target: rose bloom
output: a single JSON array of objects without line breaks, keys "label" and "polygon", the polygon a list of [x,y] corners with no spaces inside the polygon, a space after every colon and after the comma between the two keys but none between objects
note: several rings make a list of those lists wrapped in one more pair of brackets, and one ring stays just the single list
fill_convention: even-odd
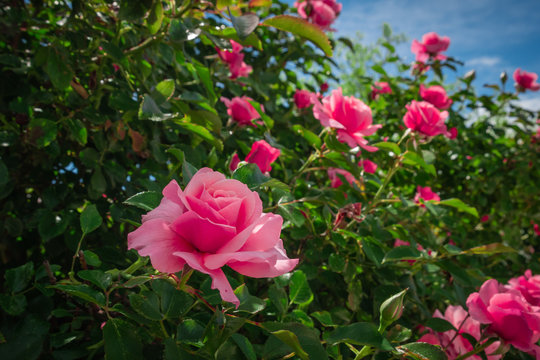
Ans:
[{"label": "rose bloom", "polygon": [[424,135],[431,137],[441,134],[446,135],[448,134],[445,122],[449,114],[445,111],[440,112],[436,107],[429,103],[424,101],[419,102],[414,99],[410,104],[406,105],[407,112],[403,118],[405,125],[409,128]]},{"label": "rose bloom", "polygon": [[456,139],[458,135],[458,131],[456,127],[452,127],[448,132],[449,133],[444,134],[448,139],[452,140]]},{"label": "rose bloom", "polygon": [[440,201],[440,199],[439,195],[433,192],[430,187],[425,187],[417,186],[417,192],[414,198],[414,201],[418,204],[425,208],[424,204],[420,204],[420,198],[424,201]]},{"label": "rose bloom", "polygon": [[337,137],[340,142],[346,143],[352,148],[359,146],[368,151],[373,152],[379,150],[375,147],[367,145],[368,141],[363,137],[374,134],[377,130],[383,126],[379,124],[373,126],[372,119],[371,109],[362,101],[351,96],[343,96],[341,87],[332,91],[330,95],[323,98],[322,103],[317,99],[313,98],[315,104],[313,109],[314,117],[320,121],[323,126],[337,128]]},{"label": "rose bloom", "polygon": [[483,284],[478,292],[472,293],[468,298],[466,303],[472,318],[483,324],[489,324],[488,331],[494,333],[507,343],[522,351],[532,353],[536,352],[536,358],[540,360],[540,348],[536,344],[540,337],[540,308],[533,306],[527,302],[520,292],[512,289],[508,289],[501,285],[495,279],[490,279]]},{"label": "rose bloom", "polygon": [[[453,360],[459,356],[473,350],[473,345],[464,337],[460,335],[465,332],[480,341],[481,336],[480,323],[472,318],[467,318],[467,311],[460,306],[448,306],[444,315],[437,309],[432,317],[443,319],[452,324],[459,331],[457,337],[455,330],[450,330],[442,333],[431,331],[427,334],[423,335],[418,341],[440,346],[445,350],[449,360]],[[503,355],[490,355],[498,349],[500,342],[496,341],[485,349],[488,360],[499,360]],[[479,360],[483,359],[478,355],[472,355],[469,359]]]},{"label": "rose bloom", "polygon": [[[248,102],[254,100],[249,97],[245,96],[240,97],[235,97],[230,100],[222,96],[220,99],[227,107],[227,112],[231,119],[241,125],[246,126],[244,125],[255,126],[252,121],[260,118],[260,116],[256,109]],[[261,108],[264,112],[264,110],[261,104]]]},{"label": "rose bloom", "polygon": [[353,175],[349,172],[345,170],[337,168],[328,168],[327,171],[329,177],[331,181],[331,187],[333,188],[337,188],[343,184],[343,183],[338,174],[343,176],[351,186],[352,186],[355,181],[356,181]]},{"label": "rose bloom", "polygon": [[216,50],[221,60],[226,63],[229,67],[231,74],[230,78],[235,79],[239,77],[247,77],[252,71],[252,67],[248,65],[244,62],[244,56],[241,52],[243,48],[241,44],[238,43],[233,40],[229,40],[232,46],[232,50],[222,50],[216,47]]},{"label": "rose bloom", "polygon": [[391,88],[387,82],[375,82],[371,87],[371,95],[372,99],[377,99],[379,94],[389,94],[393,93]]},{"label": "rose bloom", "polygon": [[283,220],[281,216],[271,213],[262,213],[262,203],[257,192],[252,191],[244,184],[234,179],[226,179],[224,175],[204,167],[194,175],[183,191],[174,179],[163,190],[163,198],[159,206],[142,217],[142,225],[136,230],[128,234],[128,248],[137,250],[141,256],[149,256],[153,267],[160,272],[171,273],[181,271],[186,264],[198,271],[210,275],[213,289],[218,289],[223,300],[233,303],[238,307],[239,303],[222,269],[225,265],[246,276],[258,278],[275,277],[291,271],[298,264],[298,259],[289,259],[286,255],[280,235]]},{"label": "rose bloom", "polygon": [[252,163],[257,165],[263,173],[270,172],[272,168],[271,165],[280,155],[280,150],[273,147],[264,140],[260,140],[253,143],[250,153],[247,156],[245,162]]},{"label": "rose bloom", "polygon": [[447,50],[450,44],[450,40],[447,36],[441,37],[435,32],[431,32],[423,35],[422,42],[418,42],[415,38],[411,46],[411,50],[416,56],[416,61],[423,63],[427,61],[430,57],[436,60],[443,60],[447,57],[439,53]]},{"label": "rose bloom", "polygon": [[334,0],[308,0],[304,1],[296,1],[294,5],[297,9],[299,15],[303,18],[308,20],[322,28],[324,30],[329,30],[331,25],[341,11],[343,5]]},{"label": "rose bloom", "polygon": [[531,270],[526,270],[524,275],[514,278],[510,279],[506,287],[509,289],[513,289],[519,291],[522,295],[531,305],[536,306],[540,306],[540,275],[534,275],[533,277]]},{"label": "rose bloom", "polygon": [[422,99],[430,103],[439,109],[442,110],[448,109],[451,105],[453,101],[447,95],[445,89],[441,86],[437,85],[431,86],[427,88],[422,84],[420,86],[420,95]]},{"label": "rose bloom", "polygon": [[523,71],[518,67],[513,73],[513,77],[516,83],[516,87],[519,91],[523,91],[527,90],[536,91],[540,90],[540,84],[536,82],[538,76],[536,73]]},{"label": "rose bloom", "polygon": [[374,174],[377,169],[378,165],[373,162],[367,159],[366,159],[359,161],[359,166],[363,168],[366,173]]},{"label": "rose bloom", "polygon": [[306,90],[301,90],[297,89],[293,97],[296,106],[300,109],[301,109],[309,107],[312,103],[312,94],[310,91]]}]

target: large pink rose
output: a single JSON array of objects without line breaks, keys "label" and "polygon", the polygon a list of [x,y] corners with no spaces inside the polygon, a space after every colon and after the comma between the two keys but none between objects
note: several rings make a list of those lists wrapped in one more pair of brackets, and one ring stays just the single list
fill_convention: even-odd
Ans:
[{"label": "large pink rose", "polygon": [[247,156],[245,160],[246,162],[256,164],[260,169],[262,173],[270,172],[272,168],[271,165],[280,155],[280,150],[273,147],[264,140],[260,140],[253,143],[250,153]]},{"label": "large pink rose", "polygon": [[304,1],[297,1],[293,4],[297,9],[299,15],[303,18],[309,20],[320,27],[324,30],[329,30],[331,25],[341,11],[342,5],[335,0],[308,0]]},{"label": "large pink rose", "polygon": [[246,276],[258,278],[275,277],[291,271],[298,264],[298,259],[288,259],[280,235],[283,219],[279,215],[262,212],[262,203],[257,192],[252,191],[244,184],[236,180],[226,179],[224,175],[204,167],[194,175],[183,191],[173,179],[163,190],[163,198],[159,206],[142,217],[142,226],[128,235],[128,248],[137,250],[141,256],[149,256],[154,268],[161,272],[172,273],[182,270],[185,264],[196,270],[209,275],[212,279],[212,288],[218,289],[223,300],[239,305],[239,300],[235,295],[222,269],[225,265]]},{"label": "large pink rose", "polygon": [[531,270],[526,270],[523,276],[518,276],[520,277],[510,279],[508,282],[507,288],[512,289],[519,291],[522,295],[531,305],[536,306],[540,306],[540,275],[534,275],[533,277]]},{"label": "large pink rose", "polygon": [[501,285],[495,279],[490,279],[483,284],[478,292],[472,293],[466,301],[471,317],[483,324],[489,324],[489,331],[496,334],[507,343],[512,345],[518,349],[525,352],[537,352],[537,360],[540,353],[540,347],[534,344],[540,339],[540,308],[530,305],[523,297],[519,291],[508,289]]},{"label": "large pink rose", "polygon": [[306,108],[310,106],[312,103],[312,95],[313,95],[310,91],[306,90],[301,90],[297,89],[293,97],[296,106],[300,109]]},{"label": "large pink rose", "polygon": [[445,122],[449,114],[445,111],[440,112],[434,105],[424,101],[419,102],[414,99],[410,104],[406,105],[407,111],[403,119],[406,126],[411,129],[424,135],[431,137],[441,134],[445,135],[449,135]]},{"label": "large pink rose", "polygon": [[230,100],[224,97],[220,99],[227,107],[227,112],[231,119],[236,122],[240,125],[244,125],[255,126],[252,121],[260,118],[260,116],[256,109],[248,102],[254,100],[249,97],[245,96],[241,97],[235,97]]},{"label": "large pink rose", "polygon": [[[454,359],[474,349],[472,344],[464,337],[460,334],[467,333],[479,341],[481,337],[481,331],[479,322],[467,316],[467,311],[460,306],[448,306],[444,315],[437,309],[432,317],[444,319],[451,323],[459,331],[457,337],[455,331],[451,330],[441,333],[431,331],[427,334],[421,337],[418,341],[441,346],[446,352],[450,360]],[[486,348],[485,352],[487,355],[488,360],[499,360],[503,355],[490,355],[498,349],[501,343],[497,341]],[[469,359],[477,360],[481,360],[480,355],[474,355]]]},{"label": "large pink rose", "polygon": [[514,80],[515,80],[518,91],[523,91],[527,90],[536,91],[540,90],[540,84],[536,82],[538,76],[536,73],[523,71],[519,68],[514,71],[513,76]]},{"label": "large pink rose", "polygon": [[368,151],[373,152],[379,150],[375,147],[367,145],[369,143],[364,137],[375,133],[375,131],[383,126],[381,124],[373,125],[371,109],[362,101],[351,96],[343,96],[341,87],[332,91],[329,96],[323,98],[322,103],[315,97],[313,97],[314,105],[313,112],[315,117],[320,121],[323,126],[337,128],[337,137],[340,142],[346,143],[352,148],[359,146]]},{"label": "large pink rose", "polygon": [[235,79],[239,77],[247,77],[252,71],[252,67],[248,65],[244,62],[244,54],[241,52],[243,48],[241,44],[238,43],[231,39],[230,41],[233,50],[222,50],[216,47],[216,49],[221,60],[227,64],[231,73],[230,78]]},{"label": "large pink rose", "polygon": [[453,101],[447,95],[445,90],[442,86],[436,85],[426,88],[422,83],[420,86],[420,95],[422,99],[430,103],[439,109],[443,110],[448,109],[451,105]]},{"label": "large pink rose", "polygon": [[331,187],[333,188],[337,188],[343,184],[343,183],[338,174],[343,176],[351,186],[352,186],[355,181],[356,181],[353,175],[349,172],[343,169],[335,168],[328,168],[327,171],[329,177],[331,181]]},{"label": "large pink rose", "polygon": [[436,60],[443,60],[447,57],[439,53],[447,50],[450,44],[450,40],[447,36],[441,37],[435,32],[431,32],[423,35],[422,42],[418,42],[415,38],[412,43],[411,50],[416,56],[416,61],[423,63],[427,61],[430,57]]}]

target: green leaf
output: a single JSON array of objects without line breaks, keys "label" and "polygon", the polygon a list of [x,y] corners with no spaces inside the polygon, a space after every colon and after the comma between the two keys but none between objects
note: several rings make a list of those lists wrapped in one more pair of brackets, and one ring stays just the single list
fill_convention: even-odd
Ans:
[{"label": "green leaf", "polygon": [[254,314],[258,312],[263,310],[266,306],[266,302],[263,300],[250,294],[245,284],[243,284],[234,290],[235,295],[239,298],[240,304],[236,311],[240,311],[247,312],[251,314]]},{"label": "green leaf", "polygon": [[177,289],[170,283],[165,280],[157,279],[152,283],[152,287],[156,293],[160,296],[161,310],[166,318],[173,319],[180,317],[190,308],[194,301],[190,295],[183,291]]},{"label": "green leaf", "polygon": [[438,202],[438,204],[453,207],[457,209],[458,211],[465,212],[472,215],[476,217],[478,217],[478,213],[476,209],[466,204],[462,201],[456,198],[453,198],[444,200]]},{"label": "green leaf", "polygon": [[47,63],[46,61],[45,71],[49,77],[52,83],[57,89],[62,90],[66,89],[69,85],[74,75],[71,69],[69,68],[67,59],[64,53],[61,53],[58,49],[54,47],[50,47],[48,52]]},{"label": "green leaf", "polygon": [[34,274],[34,266],[32,262],[29,262],[21,266],[6,270],[4,275],[5,281],[5,287],[8,292],[15,293],[19,292],[25,289]]},{"label": "green leaf", "polygon": [[130,197],[122,203],[129,205],[137,207],[147,211],[150,211],[156,208],[160,203],[162,198],[162,194],[154,191],[148,191],[144,192],[140,192]]},{"label": "green leaf", "polygon": [[142,346],[143,342],[138,338],[136,329],[132,325],[125,321],[117,318],[108,319],[103,329],[103,335],[105,347],[105,355],[107,360],[134,360],[143,359],[143,355]]},{"label": "green leaf", "polygon": [[302,136],[311,145],[319,149],[322,144],[322,141],[319,136],[312,132],[306,129],[301,125],[297,124],[292,127],[293,131]]},{"label": "green leaf", "polygon": [[456,331],[456,329],[451,323],[444,319],[440,318],[433,317],[433,318],[428,319],[425,324],[426,327],[428,327],[437,332],[444,332],[452,330]]},{"label": "green leaf", "polygon": [[131,278],[122,285],[127,288],[131,288],[136,287],[145,283],[153,279],[149,276],[140,275],[142,276],[136,276]]},{"label": "green leaf", "polygon": [[180,119],[175,119],[174,122],[190,132],[197,135],[201,137],[208,142],[216,147],[219,151],[223,151],[223,143],[218,139],[206,128],[202,126],[192,122],[189,116],[185,116],[184,118]]},{"label": "green leaf", "polygon": [[97,254],[89,250],[84,250],[83,253],[86,263],[91,266],[96,267],[100,267],[102,263]]},{"label": "green leaf", "polygon": [[385,263],[390,261],[407,260],[413,260],[417,259],[421,257],[421,252],[414,248],[410,246],[399,246],[394,248],[387,252],[382,262]]},{"label": "green leaf", "polygon": [[214,90],[214,84],[211,77],[209,68],[201,64],[195,64],[195,69],[198,77],[204,86],[206,90],[211,105],[215,104],[217,100],[216,94]]},{"label": "green leaf", "polygon": [[318,320],[323,326],[334,326],[336,325],[333,320],[331,314],[327,311],[316,311],[318,312],[311,313],[311,316]]},{"label": "green leaf", "polygon": [[201,34],[200,23],[194,21],[188,18],[181,19],[173,19],[170,24],[169,32],[169,36],[172,42],[180,43],[181,42],[194,40]]},{"label": "green leaf", "polygon": [[321,49],[328,56],[332,56],[332,48],[326,34],[316,25],[312,24],[301,18],[288,15],[279,15],[268,19],[263,22],[262,25],[275,27],[280,30],[290,32],[295,35],[303,37],[311,41]]},{"label": "green leaf", "polygon": [[400,155],[401,154],[401,150],[397,144],[392,142],[380,142],[372,145],[382,150],[392,152],[396,155]]},{"label": "green leaf", "polygon": [[278,330],[270,333],[275,336],[286,344],[291,347],[298,357],[299,357],[303,360],[309,360],[309,355],[305,352],[300,344],[297,336],[293,332],[286,330]]},{"label": "green leaf", "polygon": [[220,133],[222,126],[222,122],[220,117],[214,113],[209,111],[203,110],[190,110],[187,114],[189,115],[192,121],[207,128],[212,128],[213,132]]},{"label": "green leaf", "polygon": [[64,292],[68,294],[82,299],[86,301],[94,303],[100,306],[105,306],[105,298],[103,293],[97,291],[87,285],[77,285],[57,284],[50,287]]},{"label": "green leaf", "polygon": [[144,17],[144,16],[148,11],[151,7],[152,3],[152,0],[140,0],[136,1],[130,0],[120,0],[120,9],[118,13],[119,18],[123,20],[131,21],[135,21],[139,20]]},{"label": "green leaf", "polygon": [[102,218],[94,204],[89,204],[80,215],[80,225],[83,233],[88,234],[97,229],[102,223]]},{"label": "green leaf", "polygon": [[274,284],[269,287],[268,294],[270,300],[277,310],[280,315],[284,315],[286,311],[288,305],[288,301],[287,294],[284,288],[275,284]]},{"label": "green leaf", "polygon": [[245,184],[252,190],[258,188],[262,184],[268,181],[270,179],[263,175],[259,167],[255,164],[248,163],[244,165],[237,168],[233,173],[232,178],[241,182]]},{"label": "green leaf", "polygon": [[149,15],[147,19],[147,24],[150,34],[156,34],[159,30],[161,27],[162,22],[163,18],[163,9],[161,1],[155,1],[150,11]]},{"label": "green leaf", "polygon": [[147,319],[157,321],[162,320],[163,317],[160,311],[158,295],[154,292],[150,291],[141,291],[140,294],[131,293],[129,296],[129,300],[132,308],[138,313]]},{"label": "green leaf", "polygon": [[48,322],[30,314],[23,317],[21,316],[16,323],[4,321],[2,331],[4,331],[5,338],[0,335],[0,357],[4,360],[17,360],[21,359],[28,360],[43,358],[44,354],[42,353],[44,340],[47,335],[50,326]]},{"label": "green leaf", "polygon": [[404,164],[411,165],[422,168],[423,169],[428,173],[434,176],[436,176],[436,170],[434,166],[430,164],[430,165],[427,164],[421,156],[416,153],[411,151],[407,151],[404,155],[403,165]]},{"label": "green leaf", "polygon": [[21,294],[12,295],[0,294],[0,307],[7,313],[13,316],[21,315],[25,310],[27,306],[27,301],[25,296]]},{"label": "green leaf", "polygon": [[145,94],[139,108],[138,116],[140,120],[163,121],[174,117],[174,114],[166,114],[162,112],[156,102],[149,94]]},{"label": "green leaf", "polygon": [[386,340],[378,331],[376,326],[373,323],[359,322],[345,326],[341,326],[324,337],[327,342],[332,345],[340,343],[347,343],[355,345],[365,345],[374,347],[385,350],[392,350],[391,346]]},{"label": "green leaf", "polygon": [[69,224],[69,219],[61,213],[57,214],[48,211],[41,214],[38,225],[38,231],[43,240],[47,241],[60,235],[65,232]]},{"label": "green leaf", "polygon": [[45,147],[49,145],[56,139],[58,130],[55,122],[47,119],[41,118],[34,118],[29,122],[30,134],[30,139],[34,142],[36,146],[40,148]]},{"label": "green leaf", "polygon": [[75,140],[76,140],[82,145],[86,145],[87,141],[87,130],[83,123],[80,120],[76,119],[68,119],[67,124],[71,134]]},{"label": "green leaf", "polygon": [[193,359],[193,355],[187,352],[179,346],[173,338],[166,338],[164,341],[164,347],[163,360],[189,360]]},{"label": "green leaf", "polygon": [[517,250],[511,247],[505,245],[501,243],[493,243],[489,244],[476,247],[471,248],[463,251],[462,254],[473,254],[490,255],[502,253],[515,253]]},{"label": "green leaf", "polygon": [[249,340],[249,339],[242,335],[237,333],[236,333],[231,336],[231,337],[238,346],[244,355],[248,360],[257,360],[257,357],[254,349],[253,346]]},{"label": "green leaf", "polygon": [[166,79],[158,83],[153,91],[152,90],[151,98],[155,101],[156,105],[160,105],[166,102],[173,96],[175,88],[175,84],[174,80],[170,79]]},{"label": "green leaf", "polygon": [[386,72],[381,65],[376,64],[372,66],[372,69],[376,72],[382,75],[387,76],[387,74]]},{"label": "green leaf", "polygon": [[438,346],[433,345],[426,343],[420,342],[416,342],[403,345],[398,347],[398,351],[419,360],[446,360],[448,359],[444,351]]},{"label": "green leaf", "polygon": [[82,279],[89,281],[104,290],[106,290],[110,286],[112,282],[112,278],[111,274],[104,272],[100,270],[82,270],[78,272],[78,276]]},{"label": "green leaf", "polygon": [[97,167],[94,171],[90,180],[91,189],[95,192],[99,194],[99,195],[103,193],[107,190],[107,183],[105,178],[101,169],[101,167]]},{"label": "green leaf", "polygon": [[204,334],[204,327],[202,326],[196,321],[192,319],[186,319],[178,325],[177,330],[177,339],[181,342],[191,344],[196,344],[200,343],[202,338]]},{"label": "green leaf", "polygon": [[289,285],[289,298],[291,303],[299,304],[310,304],[313,300],[313,294],[309,286],[306,275],[300,270],[296,270],[291,277]]}]

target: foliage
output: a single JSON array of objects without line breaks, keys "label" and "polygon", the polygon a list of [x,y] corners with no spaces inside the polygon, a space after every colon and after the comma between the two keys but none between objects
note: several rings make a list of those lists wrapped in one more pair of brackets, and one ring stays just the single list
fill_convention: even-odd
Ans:
[{"label": "foliage", "polygon": [[[377,57],[346,39],[333,40],[312,25],[304,27],[292,9],[280,1],[212,1],[104,0],[63,2],[34,0],[3,5],[0,41],[0,217],[2,276],[0,344],[1,359],[75,358],[141,359],[276,359],[289,357],[303,359],[403,358],[447,358],[439,347],[415,342],[423,334],[418,325],[438,326],[431,318],[434,311],[455,303],[465,307],[466,298],[490,276],[505,281],[529,269],[540,274],[537,252],[540,245],[532,225],[540,222],[540,149],[534,126],[539,115],[518,107],[505,77],[491,86],[492,94],[478,95],[471,73],[460,77],[453,86],[448,124],[460,133],[454,141],[439,135],[427,141],[403,129],[405,105],[419,97],[419,85],[444,84],[444,74],[460,66],[456,59],[436,61],[425,75],[409,75],[410,67],[394,52],[396,40],[387,26]],[[281,236],[288,254],[301,260],[296,270],[273,279],[252,279],[224,269],[241,305],[237,308],[222,301],[207,275],[191,271],[168,274],[156,272],[147,258],[127,249],[126,235],[140,225],[142,215],[159,205],[162,188],[173,179],[184,186],[201,167],[209,167],[245,183],[261,197],[266,211],[280,214],[284,220]],[[323,128],[310,109],[296,109],[292,99],[297,88],[317,92],[324,82],[343,84],[345,96],[353,93],[371,107],[374,123],[384,126],[368,139],[381,150],[373,153],[352,149],[337,140],[334,130]],[[281,151],[269,174],[262,174],[256,166],[246,165],[232,173],[228,168],[234,153],[245,159],[253,142],[263,139]],[[249,95],[262,120],[244,128],[229,119],[225,105],[218,99]],[[244,45],[245,62],[254,68],[248,78],[230,79],[227,66],[219,58],[215,48],[230,49],[232,39]],[[352,46],[350,73],[337,78],[337,63],[327,55],[339,44]],[[381,303],[399,293],[403,313],[379,325]],[[332,189],[327,168],[348,170],[356,180]],[[413,200],[417,186],[430,186],[443,200],[418,204]],[[262,23],[251,32],[230,22],[255,12]],[[376,81],[388,81],[393,93],[371,97],[371,85]],[[371,175],[356,164],[362,158],[378,163],[378,170]],[[393,247],[398,238],[411,245]],[[512,349],[515,357],[529,356]],[[393,76],[389,66],[400,72]],[[351,205],[361,203],[361,211]]]}]

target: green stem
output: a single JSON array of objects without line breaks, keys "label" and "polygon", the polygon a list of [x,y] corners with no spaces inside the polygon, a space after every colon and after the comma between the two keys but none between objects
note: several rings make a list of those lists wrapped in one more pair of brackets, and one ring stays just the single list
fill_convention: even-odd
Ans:
[{"label": "green stem", "polygon": [[74,268],[76,260],[80,251],[80,249],[82,245],[82,241],[83,241],[86,234],[84,233],[83,233],[78,243],[76,251],[73,257],[71,266],[70,270],[68,274],[71,280],[75,282],[76,282],[76,279],[74,277]]},{"label": "green stem", "polygon": [[131,274],[133,273],[141,267],[147,264],[148,258],[139,257],[137,260],[126,269],[121,272],[124,274]]},{"label": "green stem", "polygon": [[353,360],[359,360],[373,353],[375,351],[369,346],[363,346],[363,347]]},{"label": "green stem", "polygon": [[478,347],[456,358],[455,360],[462,360],[466,359],[483,351],[497,340],[497,338],[491,338],[485,342]]},{"label": "green stem", "polygon": [[167,338],[169,337],[168,332],[167,332],[165,327],[164,324],[163,320],[160,320],[160,323],[162,331],[166,339]]}]

